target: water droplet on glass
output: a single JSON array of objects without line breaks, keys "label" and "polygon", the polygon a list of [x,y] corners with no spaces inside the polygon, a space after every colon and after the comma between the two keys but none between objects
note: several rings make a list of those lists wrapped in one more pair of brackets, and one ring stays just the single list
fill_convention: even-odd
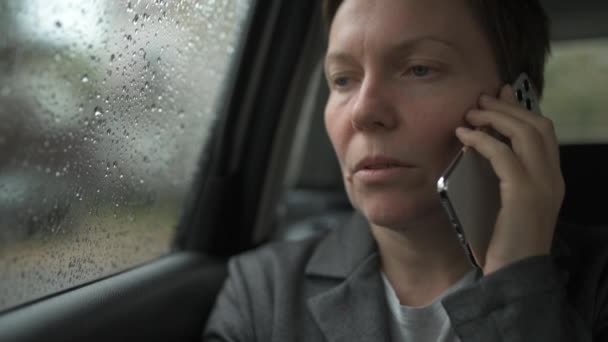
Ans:
[{"label": "water droplet on glass", "polygon": [[85,73],[82,77],[81,81],[84,83],[87,83],[89,80],[87,73],[86,75]]},{"label": "water droplet on glass", "polygon": [[62,26],[62,25],[61,21],[57,21],[56,20],[55,25],[57,28],[61,28]]},{"label": "water droplet on glass", "polygon": [[139,19],[139,14],[135,14],[134,18],[133,19],[133,23],[136,24],[137,24],[137,23]]},{"label": "water droplet on glass", "polygon": [[103,113],[103,109],[101,107],[97,106],[94,109],[94,116],[97,117],[101,116]]}]

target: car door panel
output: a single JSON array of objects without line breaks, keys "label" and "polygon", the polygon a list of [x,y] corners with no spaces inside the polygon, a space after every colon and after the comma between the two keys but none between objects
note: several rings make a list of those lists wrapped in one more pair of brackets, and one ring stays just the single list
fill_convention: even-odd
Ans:
[{"label": "car door panel", "polygon": [[106,341],[127,339],[154,341],[194,341],[199,339],[207,316],[213,306],[215,297],[226,275],[225,262],[212,260],[194,252],[183,252],[169,255],[158,260],[137,268],[24,307],[5,314],[0,319],[0,341]]}]

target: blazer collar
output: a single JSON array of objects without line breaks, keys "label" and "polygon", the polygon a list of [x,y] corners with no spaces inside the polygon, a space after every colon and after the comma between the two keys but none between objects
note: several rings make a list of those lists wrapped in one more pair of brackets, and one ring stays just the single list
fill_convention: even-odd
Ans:
[{"label": "blazer collar", "polygon": [[372,254],[377,253],[377,245],[372,235],[368,224],[364,217],[360,214],[355,212],[344,225],[331,232],[321,240],[308,263],[306,269],[306,275],[321,276],[336,278],[345,278],[359,266],[368,257]]},{"label": "blazer collar", "polygon": [[337,285],[309,298],[307,302],[311,314],[328,341],[332,342],[345,341],[391,341],[390,318],[383,285],[379,270],[379,258],[377,253],[373,253],[361,262],[346,279]]},{"label": "blazer collar", "polygon": [[320,242],[306,268],[306,276],[311,277],[326,277],[333,278],[338,281],[335,286],[327,287],[327,282],[314,282],[321,285],[321,290],[307,300],[308,307],[314,319],[328,341],[389,341],[391,334],[389,322],[390,318],[380,271],[380,261],[375,241],[372,236],[366,220],[359,214],[354,214],[345,225],[330,233]]}]

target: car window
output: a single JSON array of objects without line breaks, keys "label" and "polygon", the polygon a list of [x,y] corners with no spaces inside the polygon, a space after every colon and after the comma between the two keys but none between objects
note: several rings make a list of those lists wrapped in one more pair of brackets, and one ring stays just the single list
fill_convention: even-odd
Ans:
[{"label": "car window", "polygon": [[608,143],[608,115],[605,110],[608,106],[608,98],[604,87],[608,74],[608,38],[602,38],[591,39],[557,41],[552,43],[552,54],[549,59],[546,71],[546,87],[542,105],[543,112],[554,120],[557,134],[561,144],[590,143]]},{"label": "car window", "polygon": [[0,3],[0,310],[106,276],[156,258],[168,252],[184,199],[194,179],[202,150],[209,140],[218,118],[216,109],[230,70],[234,65],[253,1],[247,0],[172,1],[146,1],[10,0]]}]

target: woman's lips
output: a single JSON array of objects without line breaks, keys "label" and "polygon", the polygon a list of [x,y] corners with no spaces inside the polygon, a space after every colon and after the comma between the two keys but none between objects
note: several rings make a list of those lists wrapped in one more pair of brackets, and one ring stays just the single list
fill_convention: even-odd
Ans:
[{"label": "woman's lips", "polygon": [[356,166],[353,174],[355,178],[366,183],[372,183],[385,182],[400,177],[404,177],[406,173],[412,170],[414,166],[408,163],[396,159],[383,156],[374,156],[372,157],[367,157],[361,160]]},{"label": "woman's lips", "polygon": [[412,170],[412,167],[400,166],[386,166],[388,167],[383,167],[367,168],[361,169],[354,174],[355,178],[361,181],[368,183],[373,183],[384,182],[400,177],[404,177],[407,172]]}]

